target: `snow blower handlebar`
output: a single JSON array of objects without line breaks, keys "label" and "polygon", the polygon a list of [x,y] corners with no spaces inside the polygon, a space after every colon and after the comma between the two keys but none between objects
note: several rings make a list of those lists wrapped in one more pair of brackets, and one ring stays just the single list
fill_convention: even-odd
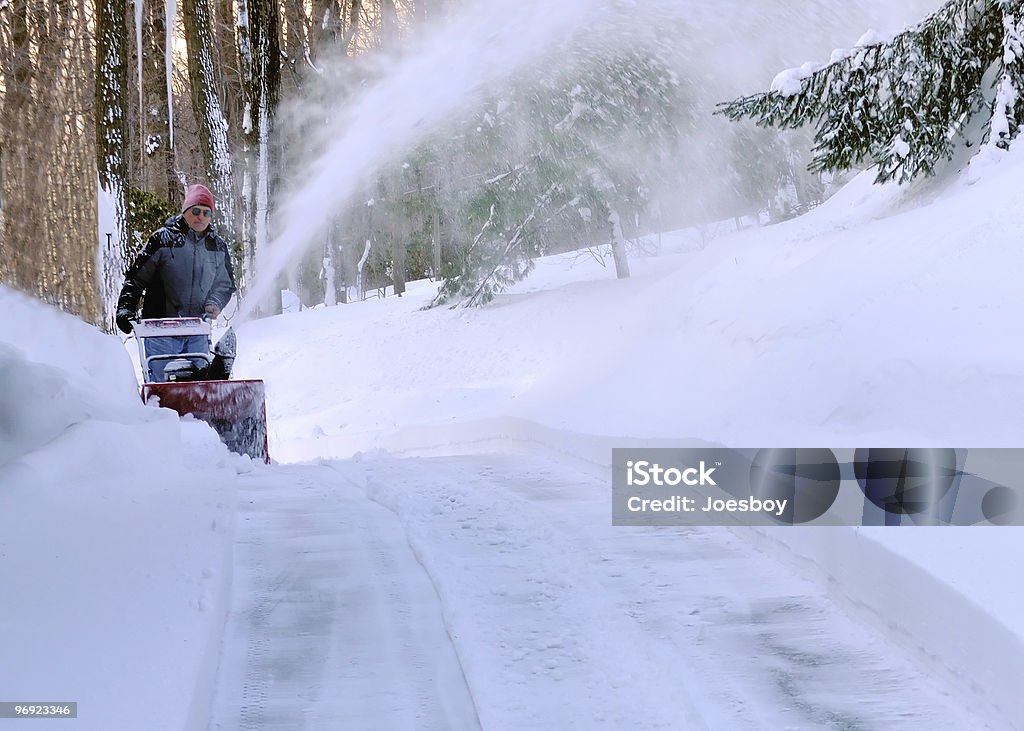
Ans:
[{"label": "snow blower handlebar", "polygon": [[133,323],[133,332],[137,338],[142,339],[150,337],[167,337],[210,336],[212,329],[210,320],[198,317],[185,317],[179,318],[145,319]]},{"label": "snow blower handlebar", "polygon": [[[143,381],[151,381],[153,377],[153,363],[166,360],[165,370],[174,361],[184,360],[190,363],[203,362],[200,370],[182,377],[193,380],[207,371],[212,363],[212,356],[210,352],[211,322],[205,318],[193,317],[175,318],[146,319],[133,323],[133,332],[137,340],[143,374]],[[202,337],[206,342],[205,352],[196,352],[148,355],[145,346],[145,339],[158,338],[179,338]]]}]

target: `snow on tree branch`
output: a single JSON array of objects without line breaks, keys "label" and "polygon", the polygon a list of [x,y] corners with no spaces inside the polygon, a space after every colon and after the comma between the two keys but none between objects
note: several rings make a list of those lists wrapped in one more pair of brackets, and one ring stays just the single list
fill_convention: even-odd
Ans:
[{"label": "snow on tree branch", "polygon": [[[961,145],[976,145],[987,140],[1005,149],[1019,129],[1022,79],[1022,0],[951,0],[919,24],[886,41],[866,36],[852,50],[834,52],[830,64],[819,67],[812,63],[777,75],[769,91],[719,104],[717,112],[733,120],[748,118],[765,127],[791,128],[814,124],[814,151],[810,171],[836,171],[858,167],[867,160],[878,167],[876,182],[906,182],[920,175],[933,175],[939,162],[950,159]],[[983,139],[965,139],[967,125],[979,112],[990,116],[982,129]]]}]

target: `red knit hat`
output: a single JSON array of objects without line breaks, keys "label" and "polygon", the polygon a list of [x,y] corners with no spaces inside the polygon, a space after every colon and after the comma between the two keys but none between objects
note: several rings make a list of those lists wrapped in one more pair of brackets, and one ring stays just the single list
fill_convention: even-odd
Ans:
[{"label": "red knit hat", "polygon": [[215,208],[213,195],[207,187],[201,184],[192,184],[186,191],[181,211],[184,211],[194,206],[204,206],[210,208],[211,210]]}]

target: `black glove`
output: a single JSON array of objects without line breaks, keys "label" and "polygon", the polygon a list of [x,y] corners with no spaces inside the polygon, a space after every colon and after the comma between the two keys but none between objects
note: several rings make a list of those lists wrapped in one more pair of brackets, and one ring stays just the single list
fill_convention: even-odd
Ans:
[{"label": "black glove", "polygon": [[116,313],[116,325],[124,334],[129,334],[133,331],[132,321],[136,314],[127,309],[118,309]]}]

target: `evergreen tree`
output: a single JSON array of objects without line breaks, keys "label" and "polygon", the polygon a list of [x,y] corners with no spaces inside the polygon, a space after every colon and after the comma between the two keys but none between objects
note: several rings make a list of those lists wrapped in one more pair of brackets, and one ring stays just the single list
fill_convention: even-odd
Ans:
[{"label": "evergreen tree", "polygon": [[508,93],[493,97],[481,105],[456,138],[462,147],[456,151],[439,144],[434,154],[440,159],[462,159],[461,168],[446,188],[449,199],[444,205],[466,244],[449,260],[437,302],[457,298],[466,306],[481,305],[531,271],[534,258],[550,251],[549,240],[584,245],[603,238],[612,242],[619,276],[628,276],[620,220],[641,213],[646,202],[647,174],[658,166],[654,151],[671,141],[676,133],[680,86],[670,64],[667,46],[652,45],[576,50],[580,57],[557,72],[520,80]]},{"label": "evergreen tree", "polygon": [[760,125],[787,128],[815,124],[813,171],[837,171],[858,167],[867,160],[878,167],[876,182],[906,182],[920,175],[933,175],[940,163],[951,159],[960,147],[982,143],[1004,150],[1018,133],[1024,101],[1019,92],[1024,89],[1023,0],[951,0],[919,24],[884,42],[866,38],[850,51],[835,51],[829,64],[822,66],[809,65],[778,74],[770,91],[719,104],[719,112],[732,119],[751,118]]},{"label": "evergreen tree", "polygon": [[733,134],[726,138],[731,165],[723,174],[728,176],[732,208],[759,219],[766,216],[768,221],[775,222],[793,217],[820,203],[825,196],[825,187],[821,174],[810,174],[805,170],[811,159],[809,151],[811,136],[802,130],[781,130],[761,128],[746,121],[733,126]]}]

